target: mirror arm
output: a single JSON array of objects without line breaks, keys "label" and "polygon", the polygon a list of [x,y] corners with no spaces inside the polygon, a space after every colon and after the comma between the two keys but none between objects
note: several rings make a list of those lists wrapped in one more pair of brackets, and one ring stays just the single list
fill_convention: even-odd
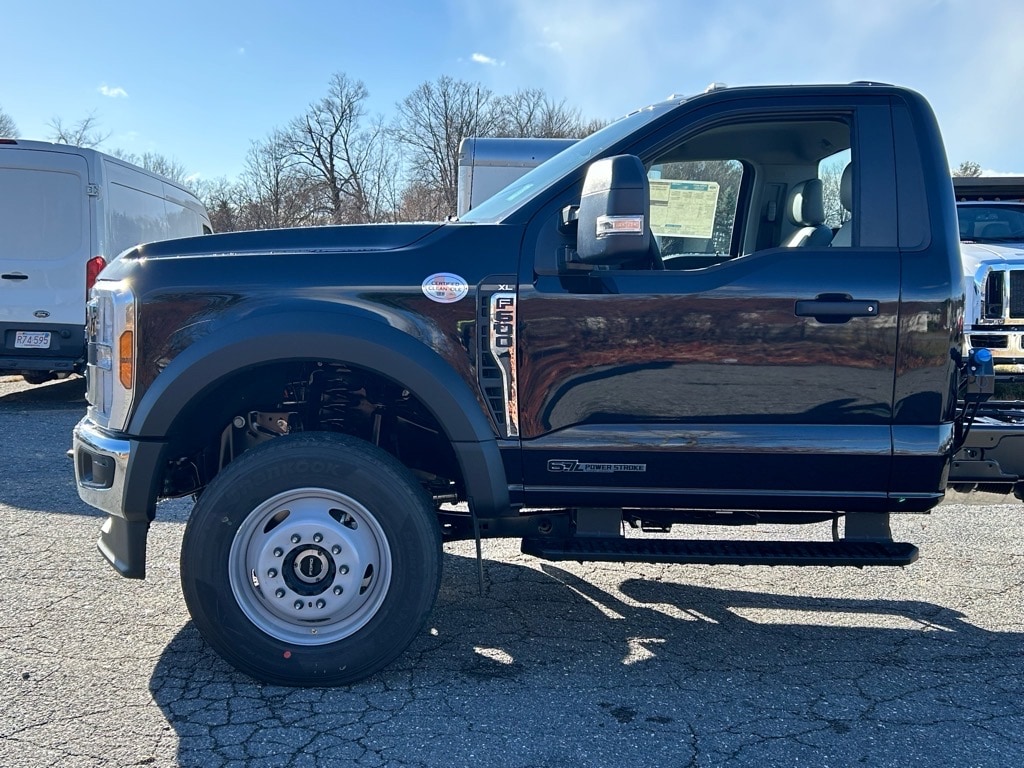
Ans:
[{"label": "mirror arm", "polygon": [[567,235],[573,234],[578,230],[579,205],[565,205],[561,212],[561,219],[558,228],[561,233]]}]

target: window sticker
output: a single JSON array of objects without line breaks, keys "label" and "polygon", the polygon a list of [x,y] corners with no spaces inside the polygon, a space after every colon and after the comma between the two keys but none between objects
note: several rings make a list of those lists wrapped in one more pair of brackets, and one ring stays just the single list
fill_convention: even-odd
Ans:
[{"label": "window sticker", "polygon": [[650,194],[651,232],[657,236],[707,238],[712,236],[720,188],[718,182],[658,179],[650,180]]}]

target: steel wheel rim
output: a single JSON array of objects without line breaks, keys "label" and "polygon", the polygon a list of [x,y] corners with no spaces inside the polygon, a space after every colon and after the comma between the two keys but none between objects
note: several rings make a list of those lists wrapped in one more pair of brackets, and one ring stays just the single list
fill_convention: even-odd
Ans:
[{"label": "steel wheel rim", "polygon": [[389,542],[376,517],[357,500],[331,489],[308,487],[279,493],[258,505],[244,520],[232,540],[227,567],[232,592],[240,609],[257,628],[274,638],[297,645],[314,646],[334,642],[354,634],[375,616],[387,594],[393,573]]}]

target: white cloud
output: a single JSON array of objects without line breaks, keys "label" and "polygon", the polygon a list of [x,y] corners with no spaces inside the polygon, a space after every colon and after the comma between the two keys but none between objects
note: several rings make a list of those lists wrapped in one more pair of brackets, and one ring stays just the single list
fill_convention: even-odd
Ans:
[{"label": "white cloud", "polygon": [[103,83],[97,90],[104,96],[110,98],[127,98],[128,96],[127,92],[122,87],[111,87]]},{"label": "white cloud", "polygon": [[[1024,1],[999,1],[998,23],[990,23],[981,3],[956,0],[794,0],[772,5],[732,0],[633,0],[627,6],[614,0],[491,0],[486,14],[475,11],[481,4],[465,0],[453,0],[467,22],[466,35],[483,50],[502,50],[509,64],[479,70],[487,85],[499,93],[522,87],[540,87],[557,100],[563,98],[587,117],[612,118],[673,93],[699,94],[712,81],[741,85],[872,80],[906,86],[922,93],[932,103],[942,131],[951,165],[968,159],[998,173],[1024,169],[1024,149],[1019,128],[1024,122],[1024,47],[1018,42],[1024,25]],[[555,18],[571,22],[554,25]]]},{"label": "white cloud", "polygon": [[564,50],[561,41],[552,37],[562,29],[560,28],[552,28],[548,26],[544,26],[540,31],[541,36],[545,41],[538,43],[541,47],[560,54]]},{"label": "white cloud", "polygon": [[496,66],[499,62],[497,60],[482,53],[474,52],[471,57],[472,61],[476,63],[492,66]]}]

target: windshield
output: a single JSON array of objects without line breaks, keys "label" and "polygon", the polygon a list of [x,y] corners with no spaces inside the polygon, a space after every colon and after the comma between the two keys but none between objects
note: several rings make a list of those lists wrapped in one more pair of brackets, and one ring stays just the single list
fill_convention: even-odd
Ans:
[{"label": "windshield", "polygon": [[604,128],[577,142],[530,171],[462,216],[460,220],[469,222],[492,223],[500,221],[575,169],[585,164],[628,135],[674,106],[676,102],[659,104],[639,110],[615,121]]},{"label": "windshield", "polygon": [[964,242],[991,243],[1024,242],[1024,204],[962,204],[958,205],[958,214],[960,238]]}]

